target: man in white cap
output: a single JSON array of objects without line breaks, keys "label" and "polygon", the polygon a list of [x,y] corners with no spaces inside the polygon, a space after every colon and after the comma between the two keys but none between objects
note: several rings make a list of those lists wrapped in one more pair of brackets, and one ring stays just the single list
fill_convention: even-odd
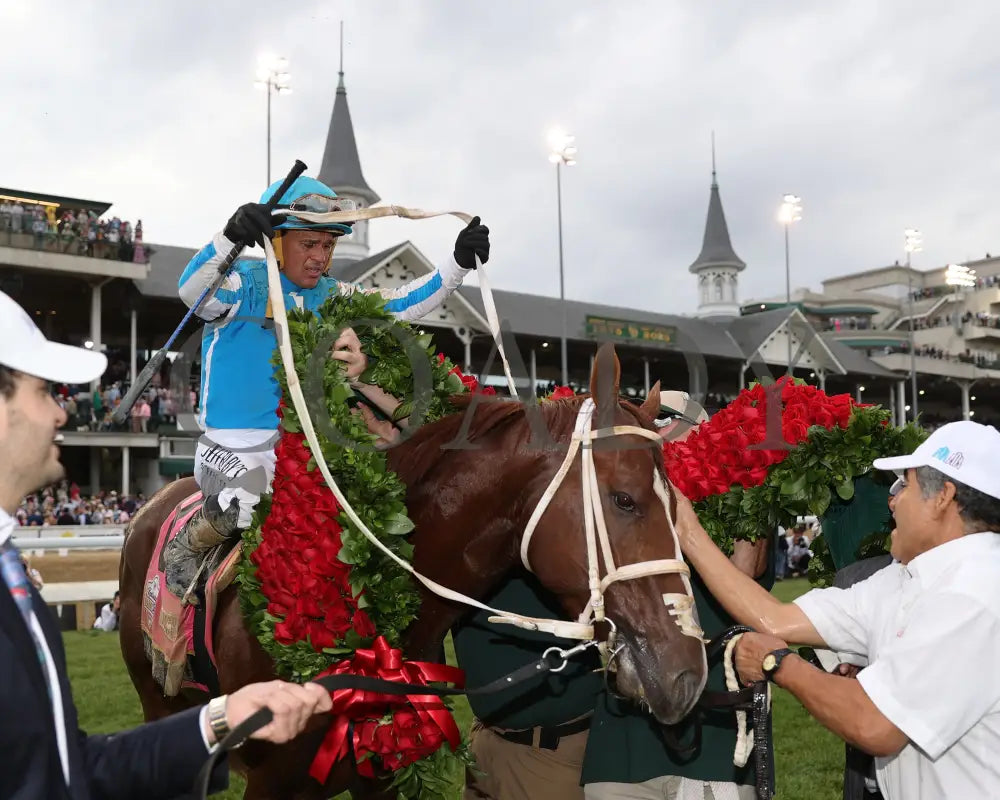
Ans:
[{"label": "man in white cap", "polygon": [[[1000,646],[1000,433],[994,427],[965,421],[947,424],[931,435],[912,455],[875,460],[874,468],[897,472],[889,503],[896,525],[892,533],[892,564],[849,589],[814,589],[792,603],[782,603],[733,568],[702,529],[691,507],[678,492],[678,527],[685,555],[733,617],[761,632],[744,636],[737,646],[736,661],[741,678],[750,681],[766,678],[793,693],[813,716],[848,743],[876,757],[877,782],[887,800],[1000,797]],[[787,648],[788,641],[855,654],[869,665],[854,679],[821,672]]]},{"label": "man in white cap", "polygon": [[[28,800],[111,798],[172,798],[187,792],[215,743],[260,708],[270,707],[275,719],[254,737],[281,744],[299,733],[312,714],[330,710],[329,694],[316,684],[299,685],[276,681],[250,685],[197,708],[117,734],[88,736],[79,730],[60,633],[40,594],[31,586],[12,538],[15,523],[11,515],[24,495],[64,478],[56,443],[67,416],[54,399],[48,381],[71,384],[87,383],[103,374],[108,362],[103,354],[47,341],[22,307],[0,291],[0,677],[0,797]],[[228,769],[223,765],[213,776],[213,792],[224,787]]]}]

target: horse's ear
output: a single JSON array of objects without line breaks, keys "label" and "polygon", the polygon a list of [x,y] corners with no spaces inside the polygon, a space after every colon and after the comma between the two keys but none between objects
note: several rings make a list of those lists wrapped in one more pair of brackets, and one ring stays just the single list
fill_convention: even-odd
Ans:
[{"label": "horse's ear", "polygon": [[651,419],[655,420],[660,412],[660,381],[657,381],[650,390],[646,398],[641,407],[641,411]]},{"label": "horse's ear", "polygon": [[619,401],[619,390],[621,371],[620,364],[613,345],[609,342],[601,346],[598,350],[594,362],[590,382],[590,391],[597,409],[606,412],[617,408]]}]

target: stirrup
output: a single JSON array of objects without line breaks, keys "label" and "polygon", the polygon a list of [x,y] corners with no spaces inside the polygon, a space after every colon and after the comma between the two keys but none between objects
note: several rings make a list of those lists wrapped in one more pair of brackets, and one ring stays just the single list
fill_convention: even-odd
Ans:
[{"label": "stirrup", "polygon": [[227,539],[214,546],[201,561],[188,587],[181,597],[181,602],[182,606],[187,605],[198,606],[199,602],[196,590],[199,580],[210,561],[212,566],[207,569],[210,574],[220,563],[217,559],[218,555],[222,552],[222,547]]}]

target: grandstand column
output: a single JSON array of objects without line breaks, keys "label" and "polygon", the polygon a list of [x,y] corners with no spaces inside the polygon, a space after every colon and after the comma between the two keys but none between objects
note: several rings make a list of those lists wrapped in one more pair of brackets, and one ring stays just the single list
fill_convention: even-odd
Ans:
[{"label": "grandstand column", "polygon": [[123,497],[129,496],[130,492],[130,450],[129,446],[123,446],[122,451],[122,484],[121,493]]},{"label": "grandstand column", "polygon": [[891,415],[890,423],[894,426],[898,426],[897,417],[897,412],[895,400],[895,392],[894,388],[890,383],[889,390],[889,396],[888,405]]},{"label": "grandstand column", "polygon": [[129,381],[130,385],[135,382],[137,371],[137,311],[133,308],[130,313],[130,364]]},{"label": "grandstand column", "polygon": [[899,380],[897,383],[897,418],[905,423],[906,419],[905,400],[905,380]]},{"label": "grandstand column", "polygon": [[965,420],[970,420],[970,389],[973,382],[967,381],[957,381],[961,391],[962,419]]},{"label": "grandstand column", "polygon": [[532,392],[537,394],[537,372],[536,351],[534,347],[530,351],[530,377]]},{"label": "grandstand column", "polygon": [[95,494],[100,491],[100,447],[89,447],[89,452],[90,464],[89,462],[90,482],[90,494]]},{"label": "grandstand column", "polygon": [[825,381],[826,377],[825,370],[820,367],[817,372],[820,390],[825,392]]},{"label": "grandstand column", "polygon": [[[92,285],[91,290],[91,304],[90,337],[94,351],[101,352],[101,340],[102,292],[103,282]],[[100,378],[91,382],[90,389],[93,391],[99,388]]]},{"label": "grandstand column", "polygon": [[643,357],[644,371],[644,385],[645,395],[648,396],[650,389],[650,370],[649,361],[647,357]]},{"label": "grandstand column", "polygon": [[471,344],[473,337],[472,332],[463,327],[453,329],[455,333],[464,346],[464,359],[463,372],[467,374],[471,374]]}]

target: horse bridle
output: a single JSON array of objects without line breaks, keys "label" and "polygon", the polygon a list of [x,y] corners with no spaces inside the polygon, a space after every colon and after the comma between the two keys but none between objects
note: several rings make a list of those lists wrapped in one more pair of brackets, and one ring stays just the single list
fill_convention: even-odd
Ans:
[{"label": "horse bridle", "polygon": [[[640,436],[662,445],[662,440],[657,433],[638,426],[615,426],[594,430],[592,426],[596,405],[592,398],[586,398],[578,411],[574,432],[562,463],[540,499],[529,520],[521,540],[520,553],[522,564],[530,571],[529,548],[538,524],[563,482],[579,452],[582,460],[581,467],[583,513],[587,550],[589,601],[577,619],[578,631],[565,634],[570,638],[593,638],[593,623],[606,621],[604,595],[612,583],[663,574],[678,574],[686,588],[684,593],[663,593],[662,600],[684,634],[703,640],[703,633],[693,616],[694,601],[690,581],[690,569],[681,558],[660,559],[617,566],[613,555],[602,504],[593,451],[595,440],[619,436]],[[656,495],[663,504],[677,555],[681,552],[679,540],[670,510],[670,498],[660,471],[654,467],[653,484]],[[605,571],[601,577],[601,560]],[[501,623],[504,619],[490,619]]]}]

